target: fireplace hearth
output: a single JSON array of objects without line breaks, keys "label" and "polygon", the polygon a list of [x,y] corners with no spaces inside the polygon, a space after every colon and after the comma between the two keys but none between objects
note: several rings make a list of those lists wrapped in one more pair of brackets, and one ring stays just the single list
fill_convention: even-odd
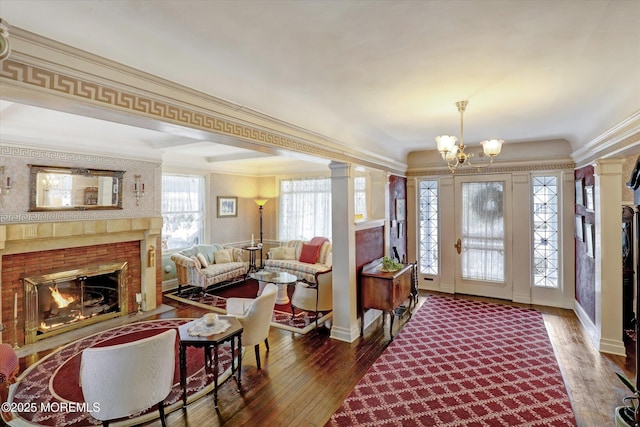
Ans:
[{"label": "fireplace hearth", "polygon": [[127,314],[126,280],[128,267],[127,262],[83,266],[76,269],[29,276],[23,278],[25,301],[25,344],[33,343],[44,338],[118,316]]}]

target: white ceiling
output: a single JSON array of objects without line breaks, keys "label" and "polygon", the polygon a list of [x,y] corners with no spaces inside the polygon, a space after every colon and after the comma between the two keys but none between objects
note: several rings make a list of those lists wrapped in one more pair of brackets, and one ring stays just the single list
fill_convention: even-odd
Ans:
[{"label": "white ceiling", "polygon": [[[258,111],[363,150],[370,150],[405,163],[408,152],[433,148],[436,134],[459,134],[459,117],[454,102],[469,99],[465,120],[465,143],[473,145],[484,139],[497,137],[513,142],[567,139],[574,151],[640,110],[640,0],[564,0],[552,1],[362,0],[234,1],[148,0],[98,1],[0,0],[0,17],[18,27]],[[90,118],[68,124],[68,114],[34,110],[30,107],[4,103],[1,109],[2,135],[33,142],[50,141],[53,134],[61,145],[96,143],[96,148],[118,146],[142,155],[152,149],[167,165],[189,163],[215,170],[246,168],[246,161],[227,160],[254,155],[246,150],[223,147],[212,142],[197,142],[176,136],[105,123],[97,125]],[[304,163],[263,157],[250,160],[259,174]],[[42,125],[33,126],[34,115]]]}]

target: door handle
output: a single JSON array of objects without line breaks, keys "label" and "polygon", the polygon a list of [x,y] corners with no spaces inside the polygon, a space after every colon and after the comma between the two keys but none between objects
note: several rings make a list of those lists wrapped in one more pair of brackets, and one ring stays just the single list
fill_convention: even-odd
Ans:
[{"label": "door handle", "polygon": [[462,253],[461,252],[461,239],[459,238],[455,244],[454,243],[454,247],[456,248],[458,254]]}]

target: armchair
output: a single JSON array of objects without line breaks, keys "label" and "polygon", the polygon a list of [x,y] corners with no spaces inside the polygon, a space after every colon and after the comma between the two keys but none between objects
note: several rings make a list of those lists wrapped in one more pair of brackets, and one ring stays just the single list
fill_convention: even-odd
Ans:
[{"label": "armchair", "polygon": [[157,404],[162,425],[165,426],[164,401],[171,389],[173,382],[175,363],[176,329],[172,329],[157,335],[132,342],[110,346],[89,348],[82,352],[80,372],[80,383],[85,400],[89,406],[99,404],[99,411],[90,412],[93,417],[103,422],[104,427],[108,425],[109,420],[113,420],[143,411]]},{"label": "armchair", "polygon": [[263,339],[267,350],[269,352],[268,336],[272,318],[278,288],[275,284],[269,283],[265,287],[261,295],[254,299],[244,298],[228,298],[226,306],[227,314],[235,316],[239,320],[243,327],[243,332],[241,338],[243,346],[254,346],[258,370],[261,368],[259,345]]},{"label": "armchair", "polygon": [[332,294],[332,269],[315,273],[315,284],[310,284],[303,282],[297,282],[292,298],[291,303],[292,314],[295,316],[295,308],[311,312],[315,312],[316,316],[316,328],[318,319],[318,312],[328,311],[332,310],[333,295]]}]

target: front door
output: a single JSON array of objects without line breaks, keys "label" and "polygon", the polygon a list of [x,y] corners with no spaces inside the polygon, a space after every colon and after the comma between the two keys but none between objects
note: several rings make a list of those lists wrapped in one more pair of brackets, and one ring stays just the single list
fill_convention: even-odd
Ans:
[{"label": "front door", "polygon": [[511,181],[509,175],[492,175],[490,176],[458,176],[454,177],[455,191],[455,228],[454,243],[456,247],[455,292],[512,300],[512,285],[510,273],[511,236],[510,221],[510,203]]}]

